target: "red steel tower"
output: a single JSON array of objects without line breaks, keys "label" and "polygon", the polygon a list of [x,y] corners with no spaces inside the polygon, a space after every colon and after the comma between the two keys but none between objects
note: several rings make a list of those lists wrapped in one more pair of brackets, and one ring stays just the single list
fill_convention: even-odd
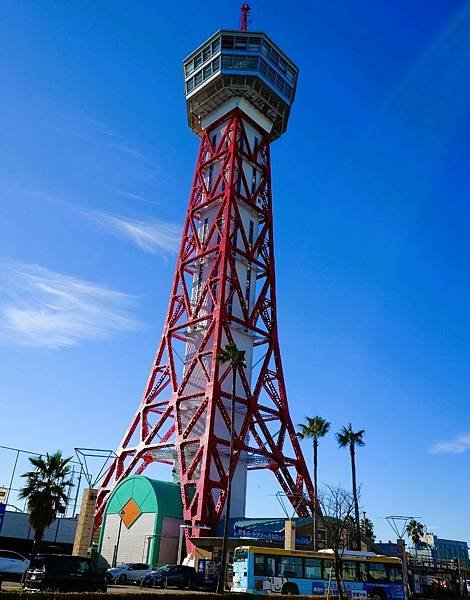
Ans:
[{"label": "red steel tower", "polygon": [[[205,534],[198,526],[215,528],[224,511],[228,478],[232,481],[231,516],[244,516],[247,470],[270,469],[299,515],[307,515],[312,508],[313,488],[289,412],[279,346],[277,324],[270,151],[270,143],[285,132],[295,92],[298,69],[270,38],[262,33],[221,29],[183,60],[189,126],[201,140],[164,327],[142,399],[98,493],[97,514],[98,523],[109,493],[118,482],[130,474],[141,473],[153,461],[174,465],[181,488],[185,520],[193,524],[192,536]],[[218,360],[218,354],[230,341],[245,352],[246,366],[236,371],[236,387],[233,454],[230,458],[232,371]]]}]

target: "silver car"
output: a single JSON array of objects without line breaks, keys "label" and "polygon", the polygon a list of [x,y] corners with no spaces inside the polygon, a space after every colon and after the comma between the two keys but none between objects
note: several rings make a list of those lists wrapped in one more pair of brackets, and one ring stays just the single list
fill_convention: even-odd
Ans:
[{"label": "silver car", "polygon": [[149,565],[144,563],[125,563],[107,570],[107,579],[109,583],[117,583],[122,584],[139,582],[143,579],[150,569]]}]

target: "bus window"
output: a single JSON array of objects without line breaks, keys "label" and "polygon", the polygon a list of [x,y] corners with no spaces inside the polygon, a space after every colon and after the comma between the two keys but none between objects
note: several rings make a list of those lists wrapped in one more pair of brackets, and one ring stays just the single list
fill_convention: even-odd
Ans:
[{"label": "bus window", "polygon": [[276,573],[276,561],[275,557],[270,556],[266,556],[266,575],[271,576],[275,575]]},{"label": "bus window", "polygon": [[302,578],[302,558],[298,557],[289,556],[285,556],[280,559],[278,569],[279,567],[279,576],[286,577],[295,577]]},{"label": "bus window", "polygon": [[334,564],[332,560],[323,560],[323,579],[329,580],[330,576],[334,579]]},{"label": "bus window", "polygon": [[275,557],[262,554],[254,554],[254,576],[271,576],[276,575],[276,561]]},{"label": "bus window", "polygon": [[308,579],[321,579],[322,576],[321,571],[321,560],[312,558],[304,558],[304,577]]},{"label": "bus window", "polygon": [[342,576],[343,580],[350,581],[355,581],[357,580],[356,569],[356,563],[353,561],[343,561],[342,564]]},{"label": "bus window", "polygon": [[375,563],[369,563],[369,581],[380,582],[387,582],[387,574],[385,564]]},{"label": "bus window", "polygon": [[266,575],[265,562],[265,555],[255,554],[254,557],[254,575],[257,576],[262,576]]},{"label": "bus window", "polygon": [[360,562],[359,564],[358,562],[359,570],[359,581],[366,582],[368,581],[368,564],[364,562]]},{"label": "bus window", "polygon": [[248,552],[247,549],[243,548],[236,548],[235,550],[234,557],[234,561],[241,561],[246,560],[248,556]]},{"label": "bus window", "polygon": [[401,583],[402,581],[402,572],[401,567],[393,565],[387,565],[389,580],[392,583]]}]

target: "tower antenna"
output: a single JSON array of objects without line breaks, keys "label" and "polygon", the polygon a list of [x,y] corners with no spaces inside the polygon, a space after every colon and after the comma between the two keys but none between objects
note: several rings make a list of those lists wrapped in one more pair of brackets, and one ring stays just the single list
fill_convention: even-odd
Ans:
[{"label": "tower antenna", "polygon": [[244,2],[241,6],[240,27],[240,31],[247,31],[248,21],[248,16],[251,9],[250,5]]}]

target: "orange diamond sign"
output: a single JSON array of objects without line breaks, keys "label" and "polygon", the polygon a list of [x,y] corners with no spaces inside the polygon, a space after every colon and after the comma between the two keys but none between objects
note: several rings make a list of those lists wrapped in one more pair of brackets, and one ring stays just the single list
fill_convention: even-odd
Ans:
[{"label": "orange diamond sign", "polygon": [[124,523],[127,528],[130,528],[134,522],[135,522],[142,512],[137,504],[132,497],[124,506],[119,513],[123,523]]}]

